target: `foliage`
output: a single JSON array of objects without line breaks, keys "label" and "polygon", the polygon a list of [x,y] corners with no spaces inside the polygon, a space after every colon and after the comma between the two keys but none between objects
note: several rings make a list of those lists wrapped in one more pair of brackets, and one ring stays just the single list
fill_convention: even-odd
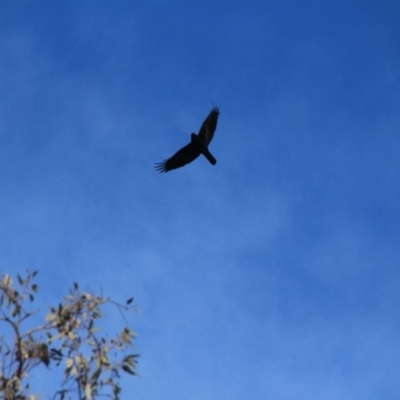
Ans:
[{"label": "foliage", "polygon": [[[133,298],[129,299],[124,306],[105,297],[81,291],[78,284],[74,284],[69,293],[57,307],[51,307],[43,323],[30,329],[24,327],[32,316],[39,314],[37,310],[31,310],[38,288],[34,281],[37,272],[28,271],[23,278],[18,275],[16,283],[8,274],[0,277],[0,398],[7,400],[34,400],[39,397],[31,393],[29,379],[31,371],[40,365],[60,367],[64,370],[64,378],[53,397],[56,400],[72,399],[87,400],[106,397],[116,400],[120,398],[121,389],[120,382],[120,370],[132,375],[136,375],[137,361],[138,354],[128,353],[128,349],[132,348],[136,333],[128,327],[123,327],[118,334],[111,338],[101,335],[97,323],[102,317],[102,311],[105,304],[111,304],[121,311],[136,310],[132,304]],[[10,328],[13,335],[5,335],[4,324]]]}]

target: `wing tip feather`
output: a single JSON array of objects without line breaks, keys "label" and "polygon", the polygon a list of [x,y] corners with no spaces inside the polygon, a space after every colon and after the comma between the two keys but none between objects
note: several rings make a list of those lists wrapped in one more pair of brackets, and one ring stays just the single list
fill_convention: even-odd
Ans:
[{"label": "wing tip feather", "polygon": [[220,110],[218,106],[214,105],[212,109],[212,112],[216,112],[219,116],[220,113]]},{"label": "wing tip feather", "polygon": [[167,160],[163,160],[165,161],[159,162],[154,164],[154,168],[159,172],[161,173],[165,173],[169,171],[167,168]]}]

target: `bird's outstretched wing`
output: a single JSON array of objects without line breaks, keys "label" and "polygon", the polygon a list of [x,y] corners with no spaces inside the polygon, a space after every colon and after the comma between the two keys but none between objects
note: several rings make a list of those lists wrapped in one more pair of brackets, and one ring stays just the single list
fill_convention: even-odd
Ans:
[{"label": "bird's outstretched wing", "polygon": [[155,168],[160,172],[167,172],[174,169],[182,167],[187,164],[195,160],[200,154],[200,152],[197,146],[191,142],[187,145],[182,148],[178,151],[170,158],[159,163],[155,163]]},{"label": "bird's outstretched wing", "polygon": [[200,140],[203,144],[204,146],[208,146],[212,139],[217,126],[217,124],[219,113],[219,108],[215,106],[211,111],[203,123],[200,129],[198,136]]}]

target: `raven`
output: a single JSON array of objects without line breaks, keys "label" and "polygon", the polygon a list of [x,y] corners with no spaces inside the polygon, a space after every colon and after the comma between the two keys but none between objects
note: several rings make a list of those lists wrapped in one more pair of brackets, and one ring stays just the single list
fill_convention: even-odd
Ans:
[{"label": "raven", "polygon": [[160,172],[165,172],[182,167],[187,164],[195,160],[202,153],[212,165],[215,165],[217,161],[209,151],[208,146],[212,139],[217,126],[219,111],[219,107],[214,107],[209,114],[203,123],[198,134],[192,133],[191,136],[191,142],[179,150],[170,158],[155,164],[155,168]]}]

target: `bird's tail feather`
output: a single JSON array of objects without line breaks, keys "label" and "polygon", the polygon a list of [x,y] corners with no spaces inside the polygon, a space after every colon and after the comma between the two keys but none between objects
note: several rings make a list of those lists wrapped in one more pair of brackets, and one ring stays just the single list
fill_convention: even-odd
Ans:
[{"label": "bird's tail feather", "polygon": [[212,165],[214,165],[218,162],[217,161],[214,157],[209,151],[210,150],[206,149],[202,151],[202,153]]}]

